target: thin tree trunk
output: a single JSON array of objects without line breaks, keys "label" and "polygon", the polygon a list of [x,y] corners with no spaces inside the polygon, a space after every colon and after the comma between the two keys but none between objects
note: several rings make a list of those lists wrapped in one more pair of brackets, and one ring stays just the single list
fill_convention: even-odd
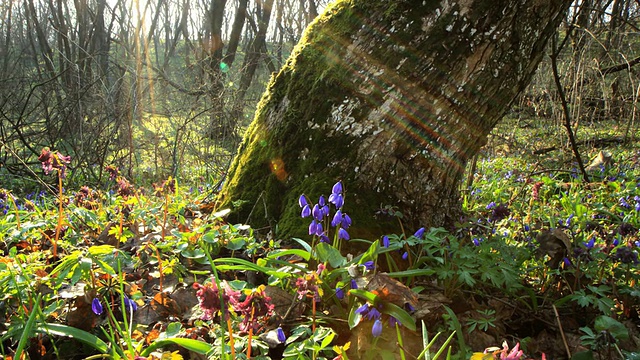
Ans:
[{"label": "thin tree trunk", "polygon": [[255,37],[250,45],[242,67],[243,70],[238,89],[235,97],[232,116],[235,126],[242,117],[245,104],[244,104],[246,93],[252,81],[259,63],[261,56],[266,56],[266,35],[271,15],[274,0],[265,0],[262,7],[262,12],[258,14],[258,29]]}]

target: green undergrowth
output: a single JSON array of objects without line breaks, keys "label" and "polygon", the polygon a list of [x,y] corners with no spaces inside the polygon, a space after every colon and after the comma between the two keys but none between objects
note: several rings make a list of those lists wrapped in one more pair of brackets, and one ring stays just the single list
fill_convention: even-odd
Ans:
[{"label": "green undergrowth", "polygon": [[[348,233],[352,220],[342,207],[352,199],[344,196],[342,182],[306,189],[295,204],[286,205],[313,234],[292,239],[255,236],[251,226],[227,222],[227,211],[213,212],[206,189],[184,187],[171,178],[144,189],[131,183],[114,168],[106,169],[113,177],[100,188],[59,189],[19,197],[17,189],[0,189],[0,316],[0,354],[15,358],[111,358],[176,359],[203,356],[215,359],[374,359],[417,358],[492,359],[512,353],[512,359],[567,356],[561,342],[540,342],[541,333],[549,336],[558,320],[565,325],[574,359],[633,358],[640,303],[639,281],[640,175],[637,150],[627,144],[607,148],[613,159],[591,170],[589,183],[584,182],[567,149],[560,147],[538,156],[533,151],[554,145],[543,139],[544,125],[515,127],[507,121],[478,160],[461,192],[464,215],[453,228],[411,229],[377,238],[358,239]],[[63,188],[67,159],[57,152],[43,152],[43,165]],[[364,251],[346,256],[343,250],[349,241]],[[390,214],[402,222],[402,209],[389,209]],[[589,158],[602,149],[584,149]]]}]

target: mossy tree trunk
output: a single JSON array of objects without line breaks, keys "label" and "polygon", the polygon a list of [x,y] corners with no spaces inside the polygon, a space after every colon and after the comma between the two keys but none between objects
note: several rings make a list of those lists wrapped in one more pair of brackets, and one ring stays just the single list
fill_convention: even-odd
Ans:
[{"label": "mossy tree trunk", "polygon": [[346,196],[344,209],[353,219],[352,236],[372,238],[397,229],[397,220],[385,219],[378,214],[381,207],[391,206],[405,214],[405,227],[440,226],[457,217],[460,209],[458,187],[467,163],[485,143],[488,134],[507,110],[515,97],[528,83],[544,53],[545,46],[564,16],[572,0],[350,0],[335,2],[311,25],[283,68],[272,80],[259,105],[254,121],[248,129],[221,194],[221,205],[234,208],[232,221],[249,222],[256,228],[269,227],[280,237],[305,235],[308,221],[299,218],[298,196],[305,192],[314,202],[321,193],[327,196],[336,180],[343,180]]}]

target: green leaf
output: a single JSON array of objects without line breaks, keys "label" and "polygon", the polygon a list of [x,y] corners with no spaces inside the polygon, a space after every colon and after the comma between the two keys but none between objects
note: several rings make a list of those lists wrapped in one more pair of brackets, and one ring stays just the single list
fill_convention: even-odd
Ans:
[{"label": "green leaf", "polygon": [[377,305],[379,303],[380,299],[377,295],[368,291],[361,289],[351,289],[353,290],[349,290],[349,295],[353,295],[366,301],[373,305]]},{"label": "green leaf", "polygon": [[361,320],[361,315],[355,312],[356,308],[357,309],[354,305],[354,307],[352,307],[350,313],[349,312],[348,322],[349,328],[350,330],[354,328],[358,325]]},{"label": "green leaf", "polygon": [[322,340],[321,347],[321,349],[328,347],[334,338],[336,334],[332,331]]},{"label": "green leaf", "polygon": [[475,285],[476,281],[472,276],[470,272],[466,270],[463,270],[458,273],[460,280],[470,287],[472,287]]},{"label": "green leaf", "polygon": [[312,252],[312,248],[311,248],[310,244],[309,244],[305,241],[301,239],[297,238],[292,238],[292,240],[293,240],[300,244],[303,248],[305,250],[310,253]]},{"label": "green leaf", "polygon": [[[290,275],[289,273],[281,272],[275,270],[271,268],[260,266],[246,260],[237,258],[220,258],[213,260],[216,265],[217,269],[221,271],[234,270],[250,270],[262,272],[268,275],[273,276],[277,278],[282,278],[286,277]],[[227,265],[227,263],[232,264],[237,264],[235,265]]]},{"label": "green leaf", "polygon": [[413,269],[395,272],[391,272],[387,274],[388,276],[396,278],[399,277],[407,277],[424,276],[428,276],[432,275],[436,273],[436,271],[432,269],[425,268],[423,269]]},{"label": "green leaf", "polygon": [[197,340],[185,338],[168,338],[170,339],[157,340],[153,342],[150,346],[143,350],[140,354],[140,356],[145,357],[149,356],[152,352],[159,348],[169,345],[178,345],[190,351],[200,354],[206,355],[213,351],[214,346],[205,342]]},{"label": "green leaf", "polygon": [[224,246],[229,250],[236,251],[241,249],[245,246],[247,242],[245,238],[235,238],[231,240]]},{"label": "green leaf", "polygon": [[17,347],[15,353],[16,359],[21,359],[23,349],[24,349],[32,335],[32,331],[34,328],[36,317],[38,313],[42,294],[38,294],[38,295],[27,321],[25,325]]},{"label": "green leaf", "polygon": [[339,251],[334,247],[326,243],[319,243],[316,247],[316,252],[317,258],[319,262],[328,262],[333,268],[337,268],[342,266],[346,264],[346,258],[341,255]]},{"label": "green leaf", "polygon": [[83,330],[65,325],[52,323],[41,324],[34,329],[40,333],[58,336],[69,337],[82,342],[103,354],[108,354],[110,350],[109,346],[102,340],[94,335]]},{"label": "green leaf", "polygon": [[385,302],[383,306],[382,312],[392,316],[404,326],[412,331],[416,331],[416,327],[415,320],[403,309],[392,303]]},{"label": "green leaf", "polygon": [[627,328],[623,324],[612,318],[608,316],[602,315],[595,319],[594,327],[596,331],[600,332],[603,331],[607,331],[617,340],[623,340],[629,338],[629,334]]},{"label": "green leaf", "polygon": [[268,259],[271,259],[283,256],[289,255],[293,255],[298,256],[302,258],[307,262],[310,258],[310,252],[304,250],[298,249],[290,249],[286,250],[275,250],[269,253],[267,256]]}]

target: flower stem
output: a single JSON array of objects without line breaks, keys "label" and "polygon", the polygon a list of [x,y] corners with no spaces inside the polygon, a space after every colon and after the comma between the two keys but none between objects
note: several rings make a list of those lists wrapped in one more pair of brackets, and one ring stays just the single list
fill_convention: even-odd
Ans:
[{"label": "flower stem", "polygon": [[63,198],[62,175],[60,171],[58,171],[59,193],[59,211],[58,222],[56,228],[56,232],[53,244],[53,258],[57,258],[57,242],[58,242],[62,225],[63,213]]}]

